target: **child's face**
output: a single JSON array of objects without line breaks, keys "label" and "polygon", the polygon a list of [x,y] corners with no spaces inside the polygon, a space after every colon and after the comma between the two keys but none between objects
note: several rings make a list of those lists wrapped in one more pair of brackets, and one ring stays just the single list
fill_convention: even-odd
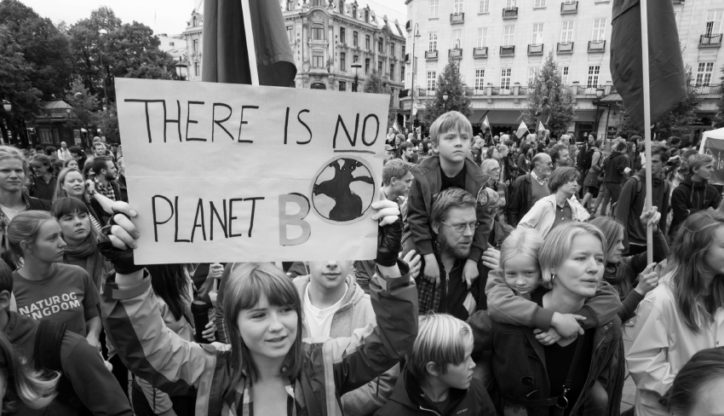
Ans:
[{"label": "child's face", "polygon": [[519,295],[528,295],[537,288],[540,282],[540,273],[538,263],[534,257],[521,255],[508,260],[504,263],[504,277],[507,285]]},{"label": "child's face", "polygon": [[440,157],[445,159],[450,162],[463,162],[470,152],[471,144],[471,138],[467,133],[454,130],[452,131],[448,131],[440,134],[438,142],[438,152]]},{"label": "child's face", "polygon": [[466,390],[469,388],[473,375],[473,370],[476,366],[471,356],[473,348],[472,341],[466,349],[465,359],[460,363],[455,365],[451,364],[447,364],[445,373],[439,376],[441,382],[447,387],[452,388]]}]

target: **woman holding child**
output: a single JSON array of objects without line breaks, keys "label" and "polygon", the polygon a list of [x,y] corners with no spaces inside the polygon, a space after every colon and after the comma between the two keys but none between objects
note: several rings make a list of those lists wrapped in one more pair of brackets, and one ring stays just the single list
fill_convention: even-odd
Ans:
[{"label": "woman holding child", "polygon": [[[492,313],[492,369],[504,414],[551,415],[618,415],[624,378],[623,349],[620,320],[615,316],[620,304],[614,292],[604,284],[605,290],[601,289],[605,260],[605,238],[599,229],[586,223],[566,223],[552,229],[543,243],[531,230],[516,230],[511,235],[504,243],[501,258],[501,266],[509,295],[516,298],[519,306],[525,302],[534,306],[510,309],[504,314],[508,321],[519,322],[513,325],[496,322],[496,313]],[[502,288],[488,287],[488,297],[491,310],[500,304],[500,299],[492,299]],[[592,309],[594,298],[601,313],[595,313],[585,318],[579,312]],[[575,332],[575,321],[583,321]],[[511,249],[516,250],[520,255],[510,255]]]}]

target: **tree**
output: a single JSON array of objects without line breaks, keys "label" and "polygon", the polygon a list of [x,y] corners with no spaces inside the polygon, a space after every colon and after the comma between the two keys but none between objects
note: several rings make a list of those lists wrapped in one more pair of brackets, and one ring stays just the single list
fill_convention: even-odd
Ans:
[{"label": "tree", "polygon": [[552,54],[549,54],[544,64],[529,90],[528,99],[529,97],[528,108],[523,114],[528,126],[536,126],[540,120],[553,136],[559,136],[567,131],[570,124],[574,118],[573,98],[569,90],[562,84],[562,80]]},{"label": "tree", "polygon": [[99,107],[99,101],[96,95],[90,93],[88,89],[84,86],[82,81],[79,78],[74,80],[69,91],[64,98],[66,102],[73,107],[71,121],[71,126],[75,128],[88,128],[95,125],[97,117],[96,112]]},{"label": "tree", "polygon": [[715,122],[715,127],[719,128],[720,127],[724,127],[724,67],[721,68],[722,75],[720,79],[721,80],[719,88],[719,93],[718,110],[719,110],[715,117],[714,124]]},{"label": "tree", "polygon": [[425,120],[429,126],[437,117],[446,112],[454,110],[458,111],[467,117],[471,116],[471,100],[466,94],[466,89],[461,77],[458,64],[451,60],[445,67],[443,72],[438,78],[435,98],[430,108],[426,111]]},{"label": "tree", "polygon": [[100,111],[96,113],[96,124],[101,131],[102,135],[106,137],[107,141],[114,143],[120,143],[120,137],[118,124],[117,111],[115,102],[111,102],[106,108],[105,111]]},{"label": "tree", "polygon": [[384,78],[375,70],[365,79],[363,86],[363,92],[368,93],[384,94],[389,95],[389,101],[390,109],[388,111],[387,128],[391,127],[394,123],[394,115],[391,110],[393,102],[393,98],[388,80]]}]

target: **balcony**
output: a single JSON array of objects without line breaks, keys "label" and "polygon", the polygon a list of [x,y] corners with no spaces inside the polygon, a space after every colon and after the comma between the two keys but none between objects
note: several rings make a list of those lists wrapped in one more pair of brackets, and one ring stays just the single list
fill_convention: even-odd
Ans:
[{"label": "balcony", "polygon": [[438,50],[427,50],[429,51],[425,51],[425,59],[429,61],[434,61],[438,60]]},{"label": "balcony", "polygon": [[595,40],[591,41],[588,41],[588,53],[603,53],[605,52],[605,48],[606,42],[605,40]]},{"label": "balcony", "polygon": [[507,8],[503,8],[502,12],[502,16],[504,20],[508,20],[517,19],[518,17],[518,7],[509,7]]},{"label": "balcony", "polygon": [[449,58],[452,59],[458,60],[462,59],[463,55],[463,51],[462,48],[454,48],[449,50]]},{"label": "balcony", "polygon": [[700,36],[699,47],[700,49],[713,48],[719,48],[722,43],[722,38],[723,34],[719,33],[720,34],[705,34]]},{"label": "balcony", "polygon": [[460,12],[462,13],[451,13],[450,16],[450,23],[453,25],[459,24],[463,24],[465,19],[464,18],[464,13]]},{"label": "balcony", "polygon": [[477,48],[473,48],[473,58],[476,59],[480,59],[487,58],[488,56],[488,47],[475,47]]},{"label": "balcony", "polygon": [[578,1],[573,1],[575,2],[563,2],[561,3],[560,14],[562,15],[566,15],[577,14],[578,8]]},{"label": "balcony", "polygon": [[515,54],[515,48],[514,44],[509,46],[501,46],[500,49],[500,54],[499,52],[500,57],[513,57]]},{"label": "balcony", "polygon": [[528,57],[529,56],[543,56],[544,44],[529,44],[527,48]]},{"label": "balcony", "polygon": [[573,53],[574,43],[575,42],[559,42],[558,41],[556,50],[558,55],[562,55],[571,54]]}]

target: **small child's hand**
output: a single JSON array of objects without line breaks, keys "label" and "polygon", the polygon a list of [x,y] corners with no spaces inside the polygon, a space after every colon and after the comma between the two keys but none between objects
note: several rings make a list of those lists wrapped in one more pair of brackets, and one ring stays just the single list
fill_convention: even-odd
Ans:
[{"label": "small child's hand", "polygon": [[563,314],[556,312],[553,315],[551,322],[551,326],[564,338],[569,338],[577,334],[583,335],[584,331],[579,322],[586,319],[584,316],[572,314]]},{"label": "small child's hand", "polygon": [[474,260],[468,259],[465,264],[463,271],[463,278],[466,283],[468,290],[474,281],[478,278],[479,274],[477,264]]},{"label": "small child's hand", "polygon": [[439,266],[435,257],[434,254],[431,253],[424,256],[425,262],[425,266],[423,272],[423,276],[428,280],[435,283],[437,286],[440,282],[440,275]]},{"label": "small child's hand", "polygon": [[553,328],[548,329],[550,330],[544,331],[539,329],[535,329],[534,332],[536,340],[543,345],[548,346],[558,342],[562,339],[561,335]]}]

